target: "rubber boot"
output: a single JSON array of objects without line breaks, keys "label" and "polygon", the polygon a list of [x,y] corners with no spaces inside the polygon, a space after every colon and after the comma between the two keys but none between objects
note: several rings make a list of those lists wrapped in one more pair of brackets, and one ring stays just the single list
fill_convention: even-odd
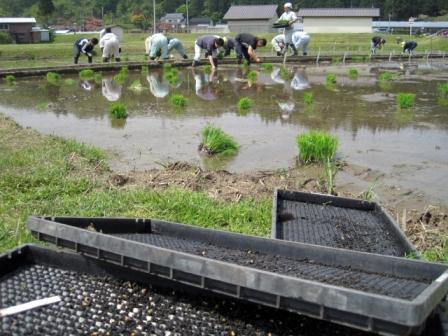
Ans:
[{"label": "rubber boot", "polygon": [[109,58],[107,57],[103,57],[103,63],[108,63],[109,62]]},{"label": "rubber boot", "polygon": [[80,57],[74,57],[74,64],[78,64],[79,58]]},{"label": "rubber boot", "polygon": [[293,56],[298,56],[298,52],[294,44],[290,44],[290,46],[293,51]]},{"label": "rubber boot", "polygon": [[188,59],[188,57],[185,53],[182,57],[184,58],[182,59],[186,59],[184,60]]}]

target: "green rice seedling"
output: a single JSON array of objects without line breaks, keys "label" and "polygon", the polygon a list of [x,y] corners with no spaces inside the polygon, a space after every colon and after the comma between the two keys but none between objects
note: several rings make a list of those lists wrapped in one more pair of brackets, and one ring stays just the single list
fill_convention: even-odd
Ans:
[{"label": "green rice seedling", "polygon": [[297,136],[297,143],[299,151],[299,159],[305,163],[318,162],[325,163],[327,159],[332,160],[334,159],[338,146],[338,139],[334,136],[331,135],[324,132],[314,131],[309,131],[311,132],[304,133]]},{"label": "green rice seedling", "polygon": [[250,82],[255,83],[257,81],[258,77],[258,72],[253,70],[248,73],[247,77]]},{"label": "green rice seedling", "polygon": [[331,64],[336,65],[340,64],[341,62],[342,64],[343,58],[339,56],[336,57],[333,57],[331,61]]},{"label": "green rice seedling", "polygon": [[289,80],[290,78],[290,73],[288,69],[284,66],[283,65],[280,69],[280,73],[279,71],[280,77],[284,80]]},{"label": "green rice seedling", "polygon": [[119,119],[125,119],[128,117],[128,113],[126,107],[123,103],[117,102],[113,103],[109,106],[109,112],[112,117]]},{"label": "green rice seedling", "polygon": [[142,92],[144,88],[140,80],[136,80],[134,81],[133,81],[129,88],[132,91],[136,93],[140,93]]},{"label": "green rice seedling", "polygon": [[201,145],[199,146],[200,150],[205,152],[211,155],[233,155],[237,153],[239,146],[234,138],[226,133],[221,129],[209,124],[203,128],[201,132],[202,138]]},{"label": "green rice seedling", "polygon": [[379,80],[382,82],[389,82],[393,80],[395,76],[396,75],[392,72],[387,71],[382,73],[379,76]]},{"label": "green rice seedling", "polygon": [[354,69],[350,69],[349,72],[349,78],[352,79],[357,79],[359,74],[358,75],[358,70],[353,68]]},{"label": "green rice seedling", "polygon": [[129,60],[129,56],[128,55],[124,55],[122,58],[123,61],[128,62]]},{"label": "green rice seedling", "polygon": [[53,72],[48,72],[46,75],[47,82],[53,85],[58,85],[60,84],[61,78],[60,74]]},{"label": "green rice seedling", "polygon": [[165,79],[172,85],[177,85],[179,81],[179,71],[176,69],[172,68],[171,70],[165,72],[164,75]]},{"label": "green rice seedling", "polygon": [[263,70],[269,72],[273,70],[273,64],[271,63],[263,63],[261,66]]},{"label": "green rice seedling", "polygon": [[335,177],[337,170],[335,163],[328,157],[327,157],[324,163],[325,165],[324,169],[326,185],[326,190],[328,194],[332,194],[333,196],[335,189]]},{"label": "green rice seedling", "polygon": [[249,67],[250,65],[249,61],[245,59],[243,62],[243,66],[245,67]]},{"label": "green rice seedling", "polygon": [[147,65],[142,65],[141,70],[142,74],[148,74],[149,72],[149,66]]},{"label": "green rice seedling", "polygon": [[187,100],[183,95],[179,94],[175,94],[170,96],[170,101],[172,105],[179,107],[185,107],[187,103]]},{"label": "green rice seedling", "polygon": [[253,105],[253,100],[247,97],[242,97],[238,102],[238,110],[242,111],[250,109]]},{"label": "green rice seedling", "polygon": [[16,77],[13,75],[7,75],[5,78],[6,83],[9,85],[15,85],[16,83]]},{"label": "green rice seedling", "polygon": [[94,81],[99,84],[102,83],[102,74],[98,72],[99,73],[95,73],[94,76]]},{"label": "green rice seedling", "polygon": [[164,71],[168,71],[172,70],[173,67],[172,64],[168,63],[164,63],[163,66]]},{"label": "green rice seedling", "polygon": [[368,60],[368,56],[353,56],[352,58],[352,62],[357,63],[363,63],[367,61]]},{"label": "green rice seedling", "polygon": [[442,83],[444,84],[439,84],[438,87],[439,94],[443,97],[448,97],[448,83]]},{"label": "green rice seedling", "polygon": [[69,86],[71,86],[75,85],[76,81],[75,83],[75,80],[71,79],[65,79],[64,84],[64,85]]},{"label": "green rice seedling", "polygon": [[415,99],[416,95],[411,93],[399,93],[396,98],[397,103],[399,108],[402,109],[409,109],[413,107],[415,102]]},{"label": "green rice seedling", "polygon": [[314,102],[314,96],[313,92],[305,92],[304,95],[304,101],[305,105],[309,106],[313,104]]},{"label": "green rice seedling", "polygon": [[47,102],[41,102],[36,105],[36,109],[39,111],[43,111],[48,109],[50,104]]},{"label": "green rice seedling", "polygon": [[336,75],[332,73],[328,73],[326,77],[326,84],[328,85],[332,85],[336,84],[337,80]]},{"label": "green rice seedling", "polygon": [[205,65],[203,69],[204,73],[207,74],[211,74],[212,70],[212,69],[211,65]]},{"label": "green rice seedling", "polygon": [[377,196],[374,190],[376,187],[377,186],[378,178],[372,183],[371,183],[367,190],[362,193],[361,196],[364,201],[368,201],[370,202],[374,200]]},{"label": "green rice seedling", "polygon": [[94,77],[94,71],[91,69],[84,69],[80,71],[79,74],[80,79],[85,80],[92,80]]}]

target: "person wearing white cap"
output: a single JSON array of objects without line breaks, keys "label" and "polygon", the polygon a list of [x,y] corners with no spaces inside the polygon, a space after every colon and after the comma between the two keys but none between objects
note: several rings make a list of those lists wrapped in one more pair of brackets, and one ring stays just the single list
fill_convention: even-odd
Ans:
[{"label": "person wearing white cap", "polygon": [[288,2],[289,3],[285,3],[284,8],[284,12],[281,16],[278,21],[287,21],[289,22],[289,26],[284,29],[285,40],[286,46],[285,51],[287,51],[289,45],[291,47],[294,53],[294,55],[297,55],[297,51],[296,48],[292,42],[293,28],[293,24],[298,21],[298,18],[296,14],[292,9],[292,4]]}]

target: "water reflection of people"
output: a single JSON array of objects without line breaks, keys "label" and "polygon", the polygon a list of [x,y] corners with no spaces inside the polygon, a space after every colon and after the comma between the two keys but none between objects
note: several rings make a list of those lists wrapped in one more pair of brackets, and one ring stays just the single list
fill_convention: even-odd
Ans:
[{"label": "water reflection of people", "polygon": [[92,91],[94,88],[94,83],[93,85],[90,81],[86,80],[84,80],[80,82],[80,87],[86,91]]},{"label": "water reflection of people", "polygon": [[295,71],[294,76],[291,82],[291,87],[292,89],[297,91],[304,90],[310,88],[310,86],[308,78],[306,73],[305,68],[296,68]]},{"label": "water reflection of people", "polygon": [[120,98],[122,94],[122,86],[120,85],[111,78],[103,78],[102,81],[102,93],[105,98],[109,101],[111,102],[118,101]]},{"label": "water reflection of people", "polygon": [[278,105],[281,111],[281,118],[284,120],[288,120],[295,108],[295,102],[291,100],[283,102],[277,102]]},{"label": "water reflection of people", "polygon": [[195,81],[195,91],[197,96],[206,101],[212,101],[217,99],[217,89],[213,86],[213,82],[215,78],[215,71],[213,68],[210,74],[204,74],[204,78],[202,78],[202,73],[198,73],[193,70],[193,74]]},{"label": "water reflection of people", "polygon": [[150,86],[150,90],[153,95],[157,98],[162,98],[166,97],[169,93],[169,85],[162,79],[160,79],[160,74],[150,74],[147,76],[147,80]]}]

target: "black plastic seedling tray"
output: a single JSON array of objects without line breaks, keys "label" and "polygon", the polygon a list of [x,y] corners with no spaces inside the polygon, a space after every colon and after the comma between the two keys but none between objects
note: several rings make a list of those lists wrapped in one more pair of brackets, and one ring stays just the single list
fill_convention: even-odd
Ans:
[{"label": "black plastic seedling tray", "polygon": [[[31,245],[25,245],[0,256],[0,310],[9,307],[52,296],[60,296],[60,302],[5,317],[0,317],[0,335],[184,335],[225,336],[234,335],[255,336],[278,335],[323,336],[333,335],[358,336],[368,336],[368,333],[263,306],[223,298],[200,289],[196,289],[165,279],[161,282],[157,277],[149,278],[147,274],[76,254],[58,251]],[[437,336],[441,335],[442,325],[437,314],[427,324],[425,335]]]},{"label": "black plastic seedling tray", "polygon": [[414,246],[409,242],[398,226],[377,203],[319,194],[280,190],[276,190],[274,196],[273,207],[272,238],[318,245],[401,257],[416,253]]},{"label": "black plastic seedling tray", "polygon": [[210,291],[280,309],[301,313],[312,317],[382,334],[406,335],[420,331],[425,321],[448,292],[448,267],[443,265],[311,245],[242,235],[153,220],[136,219],[86,218],[49,218],[29,217],[28,227],[38,239],[71,249],[88,256]]}]

